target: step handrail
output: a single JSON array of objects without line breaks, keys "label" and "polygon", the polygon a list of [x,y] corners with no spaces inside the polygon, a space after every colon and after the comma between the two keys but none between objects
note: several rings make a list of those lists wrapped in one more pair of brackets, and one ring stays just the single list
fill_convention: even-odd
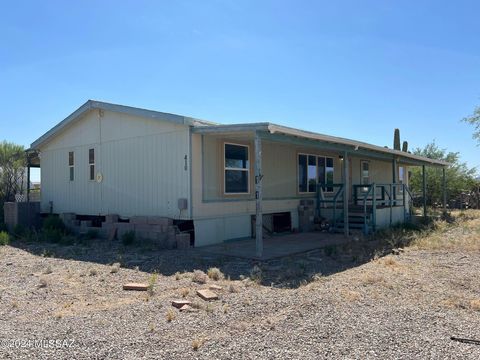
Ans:
[{"label": "step handrail", "polygon": [[368,233],[367,222],[367,200],[369,195],[372,191],[373,190],[373,186],[368,186],[369,188],[367,192],[365,194],[363,198],[364,216],[364,233],[366,234]]}]

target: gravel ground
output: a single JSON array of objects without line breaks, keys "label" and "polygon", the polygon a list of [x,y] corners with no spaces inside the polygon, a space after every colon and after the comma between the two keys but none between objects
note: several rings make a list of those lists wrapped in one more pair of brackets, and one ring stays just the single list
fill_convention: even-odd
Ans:
[{"label": "gravel ground", "polygon": [[[378,256],[378,243],[361,244],[349,248],[316,250],[305,254],[259,264],[243,259],[207,257],[194,250],[186,252],[176,250],[157,252],[144,248],[126,249],[117,244],[107,244],[99,241],[85,246],[63,246],[17,242],[0,248],[0,339],[65,340],[64,348],[16,348],[0,343],[0,359],[183,359],[187,358],[210,359],[320,359],[324,358],[345,359],[480,359],[480,346],[451,341],[450,336],[480,339],[480,309],[479,252],[406,249],[398,255]],[[212,266],[218,266],[228,279],[200,284],[192,282],[192,270],[199,269],[205,271]],[[208,287],[208,283],[220,285],[219,300],[207,303],[195,295],[195,289]],[[153,282],[153,293],[122,291],[122,285],[130,281]],[[195,304],[192,312],[180,312],[169,304],[174,299],[181,299],[183,295]],[[120,268],[110,265],[116,262],[122,263]],[[158,277],[152,277],[152,271],[158,271]]]}]

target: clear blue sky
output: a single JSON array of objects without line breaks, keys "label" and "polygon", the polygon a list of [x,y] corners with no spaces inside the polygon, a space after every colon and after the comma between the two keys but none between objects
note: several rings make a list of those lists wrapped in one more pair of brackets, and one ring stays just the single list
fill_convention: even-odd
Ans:
[{"label": "clear blue sky", "polygon": [[480,166],[480,149],[471,138],[472,128],[459,121],[480,104],[480,3],[476,1],[265,1],[46,1],[3,1],[0,17],[0,138],[28,145],[88,99],[95,99],[185,115],[226,123],[269,121],[308,130],[392,146],[393,128],[400,127],[403,140],[408,140],[411,148],[424,145],[433,140],[450,151],[459,151],[470,166]]}]

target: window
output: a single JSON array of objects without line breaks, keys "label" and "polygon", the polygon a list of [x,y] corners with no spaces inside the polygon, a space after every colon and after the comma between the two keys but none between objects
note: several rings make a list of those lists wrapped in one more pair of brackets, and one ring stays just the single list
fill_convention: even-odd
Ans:
[{"label": "window", "polygon": [[[370,183],[370,162],[368,161],[361,161],[361,165],[360,163],[361,169],[361,184],[364,185],[369,185]],[[366,192],[370,189],[367,187],[362,187],[361,190],[362,192]]]},{"label": "window", "polygon": [[71,151],[68,156],[69,174],[69,179],[70,181],[74,181],[74,153],[75,152]]},{"label": "window", "polygon": [[[333,158],[307,154],[298,154],[298,193],[312,193],[316,192],[316,183],[333,184],[334,180],[334,162]],[[334,188],[328,185],[325,189],[326,192],[333,192]]]},{"label": "window", "polygon": [[89,149],[89,179],[91,180],[95,180],[95,153],[94,149]]},{"label": "window", "polygon": [[[401,165],[398,169],[398,183],[400,184],[404,184],[405,180],[405,168],[402,166]],[[401,193],[403,192],[403,186],[399,186],[401,187],[398,187],[398,192]]]},{"label": "window", "polygon": [[249,193],[249,175],[250,171],[249,158],[249,146],[225,143],[224,146],[224,163],[225,191],[226,194],[236,194]]}]

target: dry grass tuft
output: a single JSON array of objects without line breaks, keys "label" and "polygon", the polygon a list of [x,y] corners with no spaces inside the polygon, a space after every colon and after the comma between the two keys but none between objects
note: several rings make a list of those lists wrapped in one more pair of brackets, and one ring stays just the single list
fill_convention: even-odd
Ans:
[{"label": "dry grass tuft", "polygon": [[350,290],[344,289],[343,288],[340,292],[340,294],[342,297],[344,299],[349,302],[355,302],[360,300],[361,298],[361,294],[358,292]]},{"label": "dry grass tuft", "polygon": [[208,269],[207,274],[209,278],[216,281],[224,279],[224,275],[221,271],[221,270],[215,267]]},{"label": "dry grass tuft", "polygon": [[51,274],[53,271],[50,265],[48,266],[47,266],[43,272],[43,274]]},{"label": "dry grass tuft", "polygon": [[479,234],[480,224],[480,210],[469,210],[462,212],[453,212],[452,214],[455,220],[452,224],[439,220],[434,222],[430,230],[422,232],[416,235],[412,243],[413,247],[423,250],[449,250],[476,251],[480,251],[480,238]]},{"label": "dry grass tuft", "polygon": [[154,294],[154,288],[157,281],[158,275],[158,274],[154,272],[151,276],[150,275],[149,282],[147,292],[149,296],[153,296]]},{"label": "dry grass tuft", "polygon": [[480,299],[475,299],[470,301],[470,308],[473,310],[480,311]]},{"label": "dry grass tuft", "polygon": [[443,305],[450,308],[460,309],[464,309],[466,308],[464,299],[462,299],[456,296],[452,296],[442,301],[442,305]]},{"label": "dry grass tuft", "polygon": [[234,284],[230,284],[228,288],[229,292],[232,293],[237,293],[241,290]]},{"label": "dry grass tuft", "polygon": [[182,288],[181,290],[180,288],[180,293],[183,298],[185,298],[189,295],[190,291],[190,289],[188,288]]},{"label": "dry grass tuft", "polygon": [[395,267],[399,266],[399,263],[391,256],[387,256],[382,259],[381,258],[381,263],[386,266],[389,267]]},{"label": "dry grass tuft", "polygon": [[192,347],[194,351],[198,351],[199,348],[203,345],[204,341],[204,339],[194,339],[192,342]]},{"label": "dry grass tuft", "polygon": [[115,263],[111,265],[110,273],[118,273],[121,266],[121,264],[119,263]]},{"label": "dry grass tuft", "polygon": [[150,323],[149,328],[149,332],[151,333],[155,332],[155,325],[152,323]]},{"label": "dry grass tuft", "polygon": [[174,310],[170,308],[167,311],[166,316],[166,320],[169,322],[173,321],[176,317],[176,314]]},{"label": "dry grass tuft", "polygon": [[202,303],[198,301],[194,301],[191,303],[191,307],[195,309],[201,310],[205,310],[205,305]]},{"label": "dry grass tuft", "polygon": [[361,275],[360,280],[363,285],[372,285],[385,282],[385,278],[382,275],[368,272]]},{"label": "dry grass tuft", "polygon": [[204,284],[207,282],[208,276],[203,271],[199,270],[194,270],[192,277],[192,281],[200,284]]}]

